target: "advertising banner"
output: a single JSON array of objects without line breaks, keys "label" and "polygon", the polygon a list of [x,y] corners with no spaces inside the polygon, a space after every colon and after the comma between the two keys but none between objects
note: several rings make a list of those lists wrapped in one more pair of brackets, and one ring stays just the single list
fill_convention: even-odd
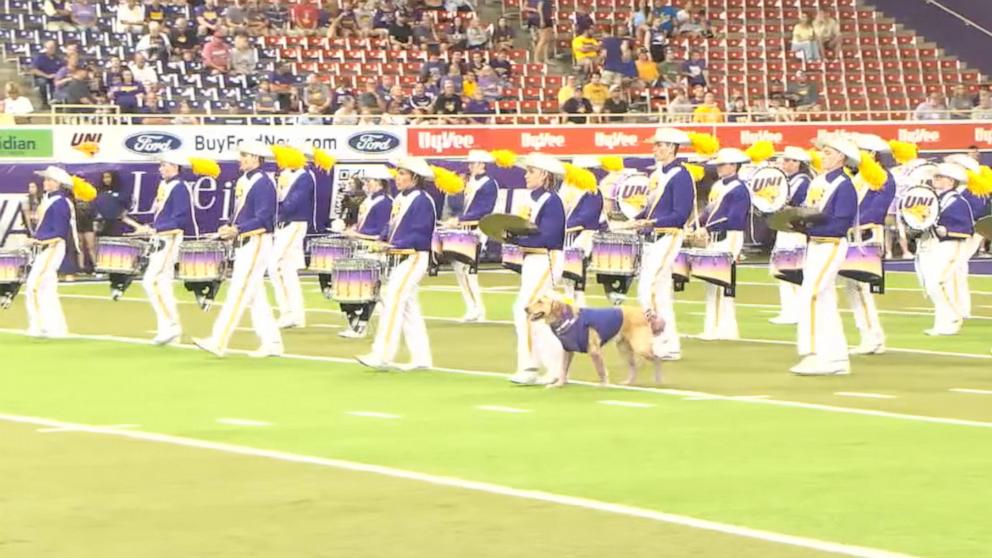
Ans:
[{"label": "advertising banner", "polygon": [[53,155],[53,133],[51,128],[37,128],[14,127],[10,128],[0,128],[0,159],[50,159]]}]

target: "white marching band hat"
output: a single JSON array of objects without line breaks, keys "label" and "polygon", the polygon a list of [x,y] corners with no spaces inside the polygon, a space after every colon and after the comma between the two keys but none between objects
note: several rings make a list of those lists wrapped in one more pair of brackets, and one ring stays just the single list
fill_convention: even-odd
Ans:
[{"label": "white marching band hat", "polygon": [[709,162],[711,165],[736,164],[746,164],[752,162],[751,158],[742,150],[735,148],[721,148]]},{"label": "white marching band hat", "polygon": [[390,161],[396,168],[406,170],[416,175],[430,179],[434,179],[434,173],[430,166],[426,160],[418,157],[405,156]]},{"label": "white marching band hat", "polygon": [[191,165],[188,157],[182,155],[175,151],[167,151],[156,156],[156,160],[162,163],[166,163],[175,165],[179,167],[190,167]]},{"label": "white marching band hat", "polygon": [[857,145],[847,137],[839,135],[832,135],[825,138],[814,141],[814,145],[820,148],[828,147],[837,151],[845,156],[849,165],[858,165],[861,157],[861,152]]},{"label": "white marching band hat", "polygon": [[48,166],[47,168],[41,171],[35,171],[35,174],[43,178],[52,180],[62,185],[71,186],[73,182],[72,176],[68,172],[61,168],[54,166]]},{"label": "white marching band hat", "polygon": [[968,182],[968,177],[966,168],[956,163],[942,163],[937,165],[937,169],[933,176],[943,176],[953,179],[959,183],[964,183]]},{"label": "white marching band hat", "polygon": [[797,161],[804,163],[810,163],[812,159],[809,153],[805,150],[799,147],[793,146],[788,146],[779,154],[779,158]]},{"label": "white marching band hat", "polygon": [[518,166],[526,168],[536,168],[558,176],[564,176],[565,172],[565,168],[561,161],[554,157],[540,153],[531,153],[523,157]]},{"label": "white marching band hat", "polygon": [[377,180],[391,180],[393,177],[388,168],[384,165],[372,165],[365,168],[359,178],[370,180],[374,179]]},{"label": "white marching band hat", "polygon": [[253,155],[263,158],[270,158],[273,156],[270,146],[258,141],[246,140],[239,144],[237,149],[238,153]]},{"label": "white marching band hat", "polygon": [[580,168],[589,169],[593,169],[601,167],[602,164],[599,157],[586,155],[584,156],[578,156],[572,159],[572,165]]},{"label": "white marching band hat", "polygon": [[853,135],[852,139],[859,149],[878,153],[891,153],[891,147],[886,141],[877,135],[874,134],[858,133]]},{"label": "white marching band hat", "polygon": [[658,128],[655,133],[646,143],[654,144],[657,143],[669,143],[679,145],[687,145],[691,143],[689,136],[681,130],[674,128]]},{"label": "white marching band hat", "polygon": [[972,172],[980,172],[980,162],[969,156],[964,154],[952,154],[944,157],[944,162],[951,163],[959,165]]},{"label": "white marching band hat", "polygon": [[467,163],[494,163],[495,161],[494,157],[488,152],[483,150],[470,150],[467,157]]}]

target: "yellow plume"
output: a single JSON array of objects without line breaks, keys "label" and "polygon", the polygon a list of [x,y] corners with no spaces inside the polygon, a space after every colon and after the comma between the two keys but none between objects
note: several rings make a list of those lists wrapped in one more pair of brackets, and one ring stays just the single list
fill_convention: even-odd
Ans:
[{"label": "yellow plume", "polygon": [[922,221],[926,219],[930,212],[930,207],[925,204],[918,204],[913,206],[907,207],[903,209],[904,212],[914,216],[919,220]]},{"label": "yellow plume", "polygon": [[715,154],[720,148],[719,140],[714,135],[695,132],[687,132],[694,150],[699,154],[709,156]]},{"label": "yellow plume", "polygon": [[511,168],[516,164],[517,156],[514,152],[504,149],[498,149],[489,153],[495,160],[496,165],[502,168]]},{"label": "yellow plume", "polygon": [[918,156],[918,150],[916,145],[912,143],[895,140],[890,140],[888,143],[891,149],[894,159],[900,164],[904,164],[917,158]]},{"label": "yellow plume", "polygon": [[810,168],[817,174],[822,173],[823,169],[823,163],[822,154],[818,150],[814,149],[810,149],[806,152],[810,155],[811,160],[810,164]]},{"label": "yellow plume", "polygon": [[322,170],[326,172],[330,171],[336,163],[336,159],[324,150],[316,148],[313,148],[313,160],[315,165]]},{"label": "yellow plume", "polygon": [[217,162],[209,159],[196,157],[190,157],[189,160],[192,172],[199,176],[208,176],[216,179],[220,176],[221,170]]},{"label": "yellow plume", "polygon": [[601,168],[608,172],[618,172],[624,170],[624,161],[622,157],[618,156],[602,156],[600,158]]},{"label": "yellow plume", "polygon": [[638,209],[642,209],[646,206],[647,202],[647,196],[643,194],[635,194],[637,195],[632,195],[626,198],[627,204]]},{"label": "yellow plume", "polygon": [[872,191],[877,191],[883,189],[888,177],[883,167],[876,161],[872,155],[862,150],[861,155],[861,160],[858,169],[859,175]]},{"label": "yellow plume", "polygon": [[436,166],[431,166],[434,174],[434,181],[439,190],[448,195],[453,195],[461,193],[465,187],[465,183],[461,176],[454,172],[445,168]]},{"label": "yellow plume", "polygon": [[275,159],[277,166],[281,169],[300,170],[306,165],[306,157],[303,152],[295,148],[279,144],[275,144],[270,147]]},{"label": "yellow plume", "polygon": [[745,154],[755,163],[760,163],[772,157],[775,153],[775,149],[774,145],[771,141],[763,140],[755,143],[745,150]]},{"label": "yellow plume", "polygon": [[685,164],[684,166],[691,175],[693,180],[697,183],[703,179],[705,175],[705,169],[703,166],[694,164]]},{"label": "yellow plume", "polygon": [[581,168],[569,163],[564,163],[565,171],[565,182],[584,192],[595,192],[598,187],[595,175],[587,169]]},{"label": "yellow plume", "polygon": [[393,167],[388,167],[387,169],[389,173],[392,177],[394,179],[397,177],[398,173],[398,169],[397,169]]},{"label": "yellow plume", "polygon": [[91,201],[97,197],[97,189],[90,183],[84,179],[78,176],[72,176],[72,191],[75,198],[80,201],[87,202]]},{"label": "yellow plume", "polygon": [[968,177],[967,189],[974,195],[980,197],[987,197],[992,194],[992,170],[987,166],[982,166],[979,172],[967,171]]}]

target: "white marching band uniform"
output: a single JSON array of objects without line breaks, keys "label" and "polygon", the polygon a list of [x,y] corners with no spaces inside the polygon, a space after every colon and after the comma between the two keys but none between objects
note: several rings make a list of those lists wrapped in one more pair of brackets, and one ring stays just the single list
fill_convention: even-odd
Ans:
[{"label": "white marching band uniform", "polygon": [[[985,239],[982,235],[976,232],[963,242],[963,248],[965,255],[955,272],[955,283],[953,289],[957,306],[965,318],[970,318],[972,314],[972,308],[969,281],[969,261],[978,251]],[[966,186],[962,185],[959,189],[961,196],[970,205],[973,217],[975,221],[990,215],[990,205],[988,197],[979,197],[971,193]],[[967,155],[961,154],[955,154],[945,157],[945,162],[961,165],[969,171],[976,173],[981,172],[981,167],[978,161]]]},{"label": "white marching band uniform", "polygon": [[303,293],[300,282],[298,272],[305,267],[304,242],[311,224],[315,223],[316,199],[316,178],[311,169],[305,167],[298,169],[285,169],[280,173],[277,183],[278,200],[277,225],[273,238],[273,248],[268,267],[268,273],[272,283],[279,315],[278,324],[279,328],[305,327],[306,317]]},{"label": "white marching band uniform", "polygon": [[[798,307],[800,286],[793,282],[777,279],[779,287],[780,307],[779,314],[768,321],[775,324],[790,325],[798,323]],[[800,207],[804,204],[811,177],[805,173],[800,172],[792,176],[788,177],[789,193],[787,205],[793,207]],[[802,233],[778,231],[772,251],[793,250],[800,248],[805,248],[807,241],[806,236]],[[812,158],[804,149],[789,146],[784,151],[781,157],[808,164]]]},{"label": "white marching band uniform", "polygon": [[[38,223],[33,239],[42,247],[34,260],[25,282],[25,294],[28,322],[27,335],[35,337],[62,338],[68,335],[68,328],[58,295],[58,271],[65,257],[68,243],[73,241],[77,247],[75,215],[73,204],[62,188],[55,191],[46,192],[38,209]],[[73,184],[72,177],[63,169],[51,166],[36,174],[67,188]]]},{"label": "white marching band uniform", "polygon": [[[459,227],[474,229],[479,239],[478,249],[480,253],[488,240],[477,228],[479,219],[494,212],[497,199],[499,186],[496,180],[484,173],[469,178],[465,189],[463,210],[457,219]],[[452,269],[466,306],[466,311],[463,321],[484,321],[486,313],[477,271],[472,271],[473,265],[459,261],[451,261]],[[494,162],[494,158],[486,151],[471,150],[466,162],[488,164]]]}]

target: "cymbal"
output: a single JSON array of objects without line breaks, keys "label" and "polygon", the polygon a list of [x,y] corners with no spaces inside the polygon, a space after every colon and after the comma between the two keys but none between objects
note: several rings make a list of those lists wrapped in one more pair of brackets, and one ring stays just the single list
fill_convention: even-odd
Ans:
[{"label": "cymbal", "polygon": [[769,227],[777,231],[784,232],[797,232],[792,226],[792,221],[820,213],[816,209],[810,208],[786,207],[768,216],[766,220]]},{"label": "cymbal", "polygon": [[479,222],[479,228],[486,236],[503,241],[506,237],[507,233],[519,235],[529,234],[536,231],[536,227],[527,220],[519,216],[506,214],[494,214],[483,217]]},{"label": "cymbal", "polygon": [[974,228],[975,228],[975,232],[981,235],[987,239],[992,239],[992,216],[987,216],[976,221]]}]

